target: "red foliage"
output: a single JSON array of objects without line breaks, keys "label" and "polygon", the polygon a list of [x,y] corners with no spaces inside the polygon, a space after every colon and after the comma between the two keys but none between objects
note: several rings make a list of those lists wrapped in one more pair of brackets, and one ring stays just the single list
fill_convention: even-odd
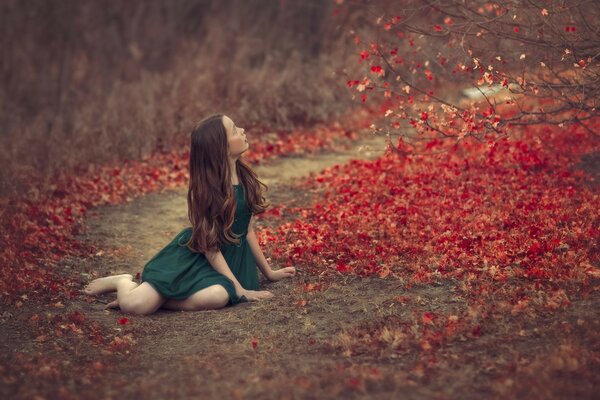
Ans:
[{"label": "red foliage", "polygon": [[[574,120],[583,123],[598,116],[597,98],[598,70],[593,51],[589,52],[582,38],[598,36],[585,19],[593,19],[586,1],[574,1],[565,9],[558,0],[547,0],[544,8],[527,1],[518,1],[510,6],[484,1],[470,1],[469,13],[463,13],[466,2],[454,0],[424,4],[419,0],[388,3],[384,11],[373,4],[355,5],[366,15],[377,15],[371,22],[368,16],[360,27],[361,34],[372,39],[356,42],[360,70],[347,78],[369,82],[361,85],[351,85],[353,96],[360,97],[361,101],[384,99],[395,100],[383,119],[377,122],[379,130],[410,136],[414,132],[429,134],[435,132],[441,138],[473,136],[480,137],[491,132],[501,137],[509,132],[511,123],[518,121],[528,124],[559,124],[565,121],[563,110]],[[512,115],[499,118],[494,109],[504,101],[518,105]],[[530,103],[537,103],[541,99],[550,100],[548,107],[529,108]],[[400,129],[407,121],[414,129]],[[391,18],[397,12],[406,15]]]},{"label": "red foliage", "polygon": [[[272,258],[281,264],[300,266],[317,275],[347,273],[362,275],[397,276],[409,283],[427,282],[442,277],[455,277],[469,286],[471,296],[498,290],[513,290],[516,303],[518,287],[505,288],[499,284],[516,278],[540,288],[564,280],[587,282],[590,276],[598,277],[600,235],[597,190],[585,182],[586,175],[575,166],[582,154],[600,150],[599,142],[580,127],[573,126],[568,128],[536,127],[514,132],[515,138],[486,143],[466,139],[459,147],[447,141],[433,140],[423,146],[439,154],[421,155],[401,144],[396,151],[374,161],[353,161],[345,165],[332,167],[306,181],[308,187],[318,187],[323,200],[309,208],[297,210],[299,218],[273,229],[261,230],[261,241],[269,245]],[[548,292],[545,306],[550,309],[556,302]]]}]

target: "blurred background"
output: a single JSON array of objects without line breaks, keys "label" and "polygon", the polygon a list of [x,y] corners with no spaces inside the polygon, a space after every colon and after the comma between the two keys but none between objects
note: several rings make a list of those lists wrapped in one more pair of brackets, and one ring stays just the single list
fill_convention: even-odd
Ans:
[{"label": "blurred background", "polygon": [[189,129],[204,116],[216,112],[228,113],[240,126],[262,130],[287,130],[332,120],[348,108],[352,101],[345,84],[346,68],[358,67],[352,37],[346,28],[360,23],[361,12],[336,15],[334,1],[310,0],[296,1],[280,0],[1,0],[0,5],[1,74],[0,109],[0,190],[3,195],[18,190],[19,184],[35,177],[51,178],[91,164],[143,158],[156,149],[167,149],[187,143]]},{"label": "blurred background", "polygon": [[[414,130],[407,122],[422,120],[422,111],[452,114],[451,106],[478,111],[472,102],[483,101],[482,89],[520,99],[518,115],[511,117],[511,125],[583,123],[598,115],[600,92],[600,52],[599,9],[591,0],[515,0],[492,3],[486,0],[105,0],[0,0],[0,198],[21,193],[90,167],[146,158],[156,150],[184,149],[191,129],[201,118],[216,112],[226,113],[253,135],[274,131],[288,132],[322,123],[331,126],[365,104],[370,107],[385,99],[396,101],[397,117],[392,114],[389,121],[396,134],[406,135]],[[443,124],[436,128],[445,136],[454,134]],[[421,126],[427,132],[433,118]],[[460,129],[462,114],[454,115]],[[543,110],[536,104],[546,100]]]}]

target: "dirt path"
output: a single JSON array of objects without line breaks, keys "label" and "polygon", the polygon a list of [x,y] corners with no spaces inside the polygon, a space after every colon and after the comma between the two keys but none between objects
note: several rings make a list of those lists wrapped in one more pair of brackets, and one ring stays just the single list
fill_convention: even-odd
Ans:
[{"label": "dirt path", "polygon": [[[454,295],[455,282],[449,281],[409,288],[391,279],[344,277],[325,283],[322,291],[303,291],[304,283],[319,283],[318,278],[300,274],[295,280],[275,283],[261,282],[261,287],[272,291],[276,296],[268,301],[242,304],[220,310],[194,313],[160,311],[148,317],[130,317],[127,325],[116,324],[122,314],[117,311],[104,311],[103,307],[114,295],[100,296],[96,301],[77,301],[69,308],[80,310],[90,319],[131,336],[135,343],[130,353],[112,357],[115,362],[92,382],[58,382],[84,398],[131,398],[138,399],[195,398],[215,399],[232,398],[314,399],[331,398],[406,399],[429,398],[467,399],[524,397],[541,398],[589,397],[598,387],[598,362],[580,357],[576,367],[562,359],[578,349],[587,349],[589,354],[598,354],[598,293],[575,303],[571,308],[551,316],[511,316],[486,323],[482,338],[465,337],[446,346],[435,367],[424,367],[421,361],[425,354],[418,346],[406,348],[401,354],[386,348],[385,336],[375,352],[368,344],[377,338],[368,336],[392,321],[407,321],[424,312],[440,310],[447,314],[464,312],[468,306],[465,300]],[[87,222],[88,230],[82,238],[103,249],[92,259],[72,260],[85,279],[120,272],[139,273],[145,262],[187,224],[185,190],[148,195],[125,205],[100,208]],[[309,173],[355,158],[377,157],[385,145],[383,138],[375,138],[339,152],[299,158],[284,158],[259,168],[257,173],[270,187],[269,198],[274,205],[296,199],[302,194],[292,187],[295,180]],[[93,360],[104,351],[97,346],[78,350],[84,359]],[[406,303],[395,301],[397,295],[411,299]],[[352,337],[357,331],[364,327],[365,335]],[[579,373],[584,366],[593,366],[589,372]],[[545,366],[553,361],[558,364],[549,370]]]},{"label": "dirt path", "polygon": [[[261,277],[261,287],[273,291],[275,298],[269,302],[248,303],[222,310],[197,313],[182,313],[162,311],[148,317],[129,317],[136,345],[131,355],[110,374],[115,396],[125,394],[147,398],[163,398],[173,396],[197,396],[222,397],[224,387],[232,394],[265,396],[270,392],[267,387],[258,388],[251,383],[266,380],[310,376],[314,367],[323,367],[323,356],[330,357],[317,346],[345,327],[365,319],[399,289],[397,283],[384,281],[355,280],[332,285],[318,296],[301,293],[301,283],[311,278],[299,276],[295,282],[268,283]],[[188,223],[187,217],[186,190],[151,194],[125,205],[104,207],[95,211],[87,222],[87,234],[81,237],[103,249],[95,258],[81,261],[85,263],[80,269],[85,279],[120,272],[136,273],[140,271],[144,263]],[[270,188],[269,199],[273,205],[281,204],[299,194],[291,188],[299,178],[353,158],[375,158],[384,152],[385,142],[382,137],[373,137],[336,152],[310,156],[283,158],[255,169],[259,176]],[[121,316],[117,311],[103,311],[101,307],[113,297],[107,294],[85,308],[91,319],[99,320]],[[289,389],[291,394],[300,390],[308,396],[315,388],[294,389],[287,383],[279,382],[271,389],[283,394]],[[308,299],[311,307],[301,307],[296,304],[300,299]],[[326,364],[333,368],[334,360],[329,359]],[[252,339],[257,341],[256,349],[252,345]],[[342,381],[339,390],[346,388]]]},{"label": "dirt path", "polygon": [[[108,263],[102,261],[91,270],[101,274],[108,272],[138,272],[146,261],[171,240],[174,235],[189,224],[187,217],[187,189],[180,190],[161,193],[152,193],[125,205],[109,206],[95,210],[87,220],[87,234],[81,238],[106,249],[99,257],[101,261],[103,256],[118,256]],[[306,156],[281,158],[275,161],[258,167],[256,171],[260,179],[269,186],[268,197],[272,205],[284,204],[298,194],[290,189],[298,179],[333,165],[345,162],[354,158],[374,158],[384,153],[385,147],[385,139],[381,137],[373,137],[353,144],[339,151]],[[88,272],[84,271],[85,278]]]}]

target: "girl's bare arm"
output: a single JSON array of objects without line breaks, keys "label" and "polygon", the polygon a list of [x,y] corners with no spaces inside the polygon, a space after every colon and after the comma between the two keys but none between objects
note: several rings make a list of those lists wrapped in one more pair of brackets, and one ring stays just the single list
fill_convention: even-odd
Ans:
[{"label": "girl's bare arm", "polygon": [[247,240],[258,267],[263,274],[267,279],[271,280],[273,271],[265,257],[261,249],[254,231],[253,226],[254,220],[253,216],[249,225],[247,236]]},{"label": "girl's bare arm", "polygon": [[236,291],[239,295],[244,289],[239,282],[232,272],[222,254],[220,250],[213,251],[205,252],[205,256],[210,264],[216,271],[230,279],[233,283]]},{"label": "girl's bare arm", "polygon": [[295,276],[297,270],[293,267],[286,267],[276,270],[272,270],[261,249],[253,228],[254,217],[252,217],[249,227],[247,238],[249,245],[258,267],[265,276],[265,277],[271,281],[278,281],[285,278],[289,278]]},{"label": "girl's bare arm", "polygon": [[222,254],[220,250],[207,252],[206,251],[205,256],[213,268],[218,272],[230,279],[234,285],[237,296],[245,296],[248,301],[255,301],[269,298],[274,296],[270,291],[263,291],[245,290],[239,282],[232,272]]}]

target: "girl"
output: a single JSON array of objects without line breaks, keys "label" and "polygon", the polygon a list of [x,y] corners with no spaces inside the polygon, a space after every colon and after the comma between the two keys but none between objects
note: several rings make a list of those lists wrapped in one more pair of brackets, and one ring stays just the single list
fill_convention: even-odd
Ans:
[{"label": "girl", "polygon": [[126,274],[95,279],[83,290],[87,294],[93,295],[117,291],[117,299],[106,308],[119,308],[124,312],[142,315],[150,314],[161,308],[184,311],[214,309],[245,301],[254,301],[274,297],[270,291],[259,291],[257,266],[269,281],[275,281],[294,276],[296,272],[294,266],[272,271],[260,248],[253,227],[253,214],[263,213],[267,206],[263,193],[266,187],[239,157],[249,148],[244,129],[237,127],[229,117],[220,114],[211,116],[200,122],[192,132],[189,167],[188,214],[192,226],[183,230],[145,265],[139,285],[133,281],[132,275]]}]

